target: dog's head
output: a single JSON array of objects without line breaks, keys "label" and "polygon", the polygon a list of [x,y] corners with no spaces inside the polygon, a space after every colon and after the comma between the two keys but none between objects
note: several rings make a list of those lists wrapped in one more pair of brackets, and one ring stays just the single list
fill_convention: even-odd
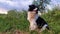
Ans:
[{"label": "dog's head", "polygon": [[29,5],[29,7],[28,11],[33,11],[34,10],[38,11],[38,10],[37,6],[32,4],[33,5]]}]

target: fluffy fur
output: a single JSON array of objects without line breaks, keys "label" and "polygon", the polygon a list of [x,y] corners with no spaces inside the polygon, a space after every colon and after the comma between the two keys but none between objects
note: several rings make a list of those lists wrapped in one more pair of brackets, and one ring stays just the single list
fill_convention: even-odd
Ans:
[{"label": "fluffy fur", "polygon": [[35,21],[36,21],[35,14],[36,16],[36,13],[32,11],[31,13],[29,10],[27,18],[30,23],[30,27],[28,28],[31,30],[35,30],[37,27],[37,25]]},{"label": "fluffy fur", "polygon": [[[28,19],[29,23],[30,21],[30,30],[35,30],[36,28],[41,29],[41,31],[45,30],[47,27],[48,31],[49,29],[48,25],[44,19],[39,16],[38,15],[38,10],[37,6],[33,5],[29,5],[28,13],[28,17],[27,15]],[[37,8],[37,9],[36,10],[36,8]]]},{"label": "fluffy fur", "polygon": [[49,31],[49,28],[47,23],[44,19],[39,16],[38,17],[36,20],[36,23],[38,27],[38,29],[42,29],[39,31],[44,31],[42,30],[48,29]]}]

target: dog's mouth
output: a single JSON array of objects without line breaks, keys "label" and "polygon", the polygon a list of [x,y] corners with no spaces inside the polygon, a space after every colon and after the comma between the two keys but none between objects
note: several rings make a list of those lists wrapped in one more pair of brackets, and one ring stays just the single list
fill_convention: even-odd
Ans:
[{"label": "dog's mouth", "polygon": [[38,9],[36,8],[33,10],[36,11]]}]

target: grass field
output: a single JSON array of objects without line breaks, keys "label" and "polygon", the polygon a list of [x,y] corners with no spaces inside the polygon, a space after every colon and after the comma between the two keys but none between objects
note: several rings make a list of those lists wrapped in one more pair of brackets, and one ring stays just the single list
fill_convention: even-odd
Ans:
[{"label": "grass field", "polygon": [[[29,23],[26,18],[27,18],[27,15],[26,12],[14,12],[14,11],[10,11],[10,12],[9,11],[7,15],[4,15],[4,14],[2,15],[2,14],[0,14],[0,34],[15,34],[16,32],[17,34],[20,33],[20,34],[39,34],[36,31],[33,31],[31,32],[29,31]],[[56,10],[55,11],[53,10],[53,11],[51,11],[41,16],[42,18],[44,18],[47,22],[48,23],[51,30],[51,33],[50,33],[46,30],[42,32],[42,34],[60,34],[60,10]],[[19,32],[17,33],[17,32]]]}]

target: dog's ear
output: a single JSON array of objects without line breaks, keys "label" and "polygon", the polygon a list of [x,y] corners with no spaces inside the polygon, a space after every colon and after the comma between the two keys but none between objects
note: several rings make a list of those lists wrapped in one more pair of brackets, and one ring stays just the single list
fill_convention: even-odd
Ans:
[{"label": "dog's ear", "polygon": [[28,6],[31,7],[31,5]]},{"label": "dog's ear", "polygon": [[31,4],[33,5],[29,5],[29,7],[35,7],[35,5]]}]

